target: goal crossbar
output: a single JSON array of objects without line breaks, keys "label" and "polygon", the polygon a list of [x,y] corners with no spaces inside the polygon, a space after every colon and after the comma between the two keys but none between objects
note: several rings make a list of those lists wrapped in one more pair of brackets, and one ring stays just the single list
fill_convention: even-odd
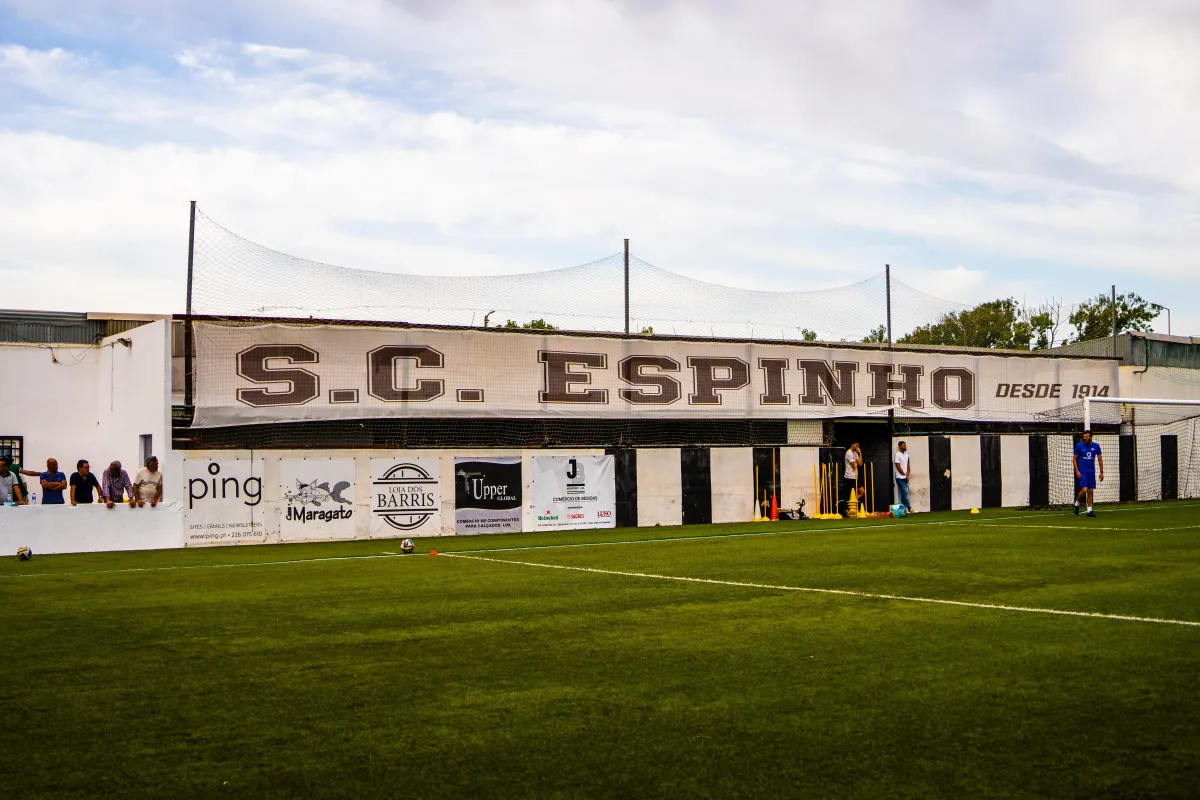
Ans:
[{"label": "goal crossbar", "polygon": [[1200,406],[1200,400],[1182,399],[1168,399],[1121,397],[1084,397],[1083,402],[1083,430],[1089,430],[1091,426],[1091,403],[1122,404],[1146,404],[1176,406]]}]

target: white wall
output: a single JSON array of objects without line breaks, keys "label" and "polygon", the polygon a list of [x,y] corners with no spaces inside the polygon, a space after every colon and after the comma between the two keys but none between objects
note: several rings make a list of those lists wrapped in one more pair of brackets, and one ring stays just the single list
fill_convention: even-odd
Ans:
[{"label": "white wall", "polygon": [[[751,521],[755,515],[753,448],[724,448],[712,447],[710,451],[710,463],[712,523]],[[769,482],[770,476],[763,476],[764,482]]]},{"label": "white wall", "polygon": [[638,520],[638,526],[670,525],[682,525],[682,489],[681,452],[679,448],[652,448],[637,450]]},{"label": "white wall", "polygon": [[930,508],[930,490],[928,438],[923,436],[914,436],[901,438],[897,437],[893,440],[892,453],[896,453],[899,441],[905,441],[910,458],[910,478],[909,483],[910,501],[915,512],[928,512]]},{"label": "white wall", "polygon": [[819,447],[781,447],[780,452],[780,507],[794,509],[804,499],[806,515],[811,516],[818,513],[816,490],[814,482],[814,468],[819,464]]},{"label": "white wall", "polygon": [[68,505],[0,507],[0,555],[12,556],[20,546],[29,546],[36,556],[59,553],[179,548],[183,546],[183,515],[180,503],[170,502],[152,509],[148,506],[136,510],[124,505],[111,509],[99,504],[73,506]]},{"label": "white wall", "polygon": [[1002,435],[1000,440],[1001,454],[1002,504],[1005,507],[1020,507],[1029,505],[1029,437],[1025,435]]},{"label": "white wall", "polygon": [[[173,450],[171,441],[170,320],[159,320],[102,340],[99,352],[96,398],[98,421],[96,440],[97,455],[91,457],[93,470],[98,473],[112,460],[120,460],[132,479],[142,464],[139,435],[151,434],[154,454],[158,456],[164,477],[164,500],[180,499],[182,452]],[[121,338],[131,343],[128,347],[120,343]]]},{"label": "white wall", "polygon": [[[90,459],[94,467],[105,457],[98,445],[98,409],[94,399],[100,358],[100,348],[82,346],[16,345],[0,343],[0,369],[5,377],[5,391],[0,392],[0,436],[22,436],[24,441],[23,463],[26,469],[44,470],[47,458],[53,457],[58,460],[60,470],[68,475],[75,470],[76,461],[81,458]],[[25,482],[35,491],[39,491],[36,478],[25,477]]]},{"label": "white wall", "polygon": [[951,508],[955,510],[977,508],[982,505],[981,448],[980,435],[954,435],[949,437],[951,449]]}]

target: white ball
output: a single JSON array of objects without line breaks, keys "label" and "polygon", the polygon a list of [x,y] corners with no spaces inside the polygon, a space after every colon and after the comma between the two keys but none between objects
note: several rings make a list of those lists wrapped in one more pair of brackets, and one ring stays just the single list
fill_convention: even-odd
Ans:
[{"label": "white ball", "polygon": [[400,547],[402,551],[406,554],[411,553],[415,550],[415,546],[414,542],[410,539],[404,539],[401,543]]}]

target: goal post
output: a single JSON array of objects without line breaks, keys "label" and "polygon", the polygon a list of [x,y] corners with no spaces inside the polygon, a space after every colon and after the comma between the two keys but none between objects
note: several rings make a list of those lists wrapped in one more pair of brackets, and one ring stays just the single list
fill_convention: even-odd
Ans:
[{"label": "goal post", "polygon": [[1070,504],[1079,489],[1071,457],[1080,433],[1091,430],[1103,453],[1106,479],[1096,487],[1096,502],[1127,502],[1200,498],[1200,399],[1125,397],[1090,397],[1074,408],[1075,421],[1083,423],[1075,435],[1048,435],[1050,480],[1049,495],[1051,505]]}]

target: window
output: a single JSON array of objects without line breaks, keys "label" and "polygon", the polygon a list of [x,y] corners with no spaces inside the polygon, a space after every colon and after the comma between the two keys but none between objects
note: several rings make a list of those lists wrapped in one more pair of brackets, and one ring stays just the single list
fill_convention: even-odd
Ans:
[{"label": "window", "polygon": [[146,461],[153,453],[152,434],[144,434],[139,436],[140,451],[141,457],[140,465],[144,465]]},{"label": "window", "polygon": [[0,436],[0,457],[5,456],[11,456],[14,462],[20,464],[24,465],[23,454],[23,437],[17,436]]}]

